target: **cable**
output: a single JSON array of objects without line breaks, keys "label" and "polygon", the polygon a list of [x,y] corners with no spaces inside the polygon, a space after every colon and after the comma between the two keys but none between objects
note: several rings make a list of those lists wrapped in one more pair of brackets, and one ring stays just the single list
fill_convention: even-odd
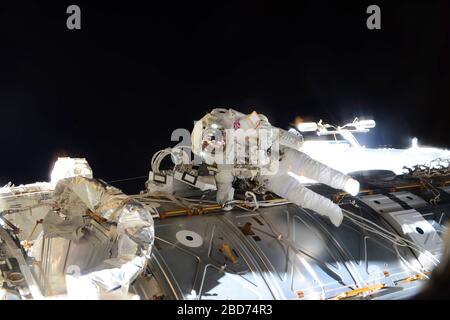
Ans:
[{"label": "cable", "polygon": [[441,262],[427,250],[413,242],[389,231],[368,219],[362,217],[347,210],[343,209],[344,215],[347,218],[351,221],[356,225],[366,230],[376,234],[398,246],[404,247],[408,247],[413,250],[417,252],[422,253],[431,260],[433,264],[437,266]]},{"label": "cable", "polygon": [[125,181],[136,180],[141,179],[148,178],[147,174],[146,176],[140,176],[127,178],[116,180],[105,181],[108,183],[113,183]]},{"label": "cable", "polygon": [[[166,156],[171,155],[174,157],[175,161],[175,165],[172,170],[173,171],[175,170],[177,165],[190,163],[190,158],[187,152],[180,148],[167,148],[161,150],[157,152],[152,156],[151,163],[151,170],[156,173],[160,173],[160,169],[159,168],[161,163]],[[183,146],[183,148],[190,148],[187,146]]]}]

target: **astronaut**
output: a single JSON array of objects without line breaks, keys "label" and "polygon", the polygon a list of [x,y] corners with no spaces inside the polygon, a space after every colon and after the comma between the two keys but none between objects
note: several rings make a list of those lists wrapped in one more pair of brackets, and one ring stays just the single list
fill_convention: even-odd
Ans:
[{"label": "astronaut", "polygon": [[253,112],[247,115],[232,109],[223,109],[219,108],[213,110],[196,123],[192,132],[192,151],[208,164],[217,166],[217,172],[215,176],[217,191],[217,202],[223,206],[225,210],[231,209],[230,203],[234,197],[233,182],[237,179],[246,179],[255,181],[265,189],[278,195],[303,208],[310,209],[323,216],[327,216],[336,227],[340,226],[343,218],[342,210],[335,203],[303,186],[297,177],[302,176],[344,191],[354,196],[359,192],[359,183],[350,177],[317,161],[300,151],[302,141],[291,132],[273,127],[264,115]]}]

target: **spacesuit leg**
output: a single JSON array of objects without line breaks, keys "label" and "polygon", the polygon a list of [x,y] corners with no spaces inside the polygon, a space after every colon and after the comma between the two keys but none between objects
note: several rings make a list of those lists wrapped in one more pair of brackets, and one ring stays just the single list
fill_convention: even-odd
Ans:
[{"label": "spacesuit leg", "polygon": [[273,175],[268,178],[267,189],[268,190],[280,196],[301,207],[312,210],[323,216],[328,216],[333,224],[337,227],[341,224],[343,217],[341,208],[330,200],[312,191],[305,187],[297,180],[293,177],[287,174],[282,174],[280,175]]},{"label": "spacesuit leg", "polygon": [[[233,166],[223,165],[218,165],[218,172],[215,176],[216,184],[217,188],[216,201],[222,205],[234,199],[234,189],[232,185],[234,178],[232,171]],[[223,210],[231,210],[233,206],[226,206]]]},{"label": "spacesuit leg", "polygon": [[340,189],[345,191],[352,195],[356,195],[359,191],[359,182],[353,179],[349,176],[326,165],[318,161],[313,159],[304,153],[293,149],[286,149],[280,163],[280,168],[281,172],[291,172],[297,175],[306,177],[330,186],[336,189]]}]

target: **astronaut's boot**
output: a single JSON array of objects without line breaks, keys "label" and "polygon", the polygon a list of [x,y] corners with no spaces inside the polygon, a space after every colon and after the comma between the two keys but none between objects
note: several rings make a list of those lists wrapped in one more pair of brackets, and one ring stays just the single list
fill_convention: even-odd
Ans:
[{"label": "astronaut's boot", "polygon": [[343,219],[343,215],[342,210],[338,205],[334,204],[333,204],[327,212],[327,215],[330,219],[334,226],[339,227],[341,224]]},{"label": "astronaut's boot", "polygon": [[306,209],[310,209],[323,216],[327,216],[336,227],[339,227],[343,219],[343,214],[341,208],[329,199],[321,195],[316,193],[302,185],[298,180],[293,177],[286,174],[287,175],[273,175],[268,178],[268,182],[266,186],[268,190],[288,200],[293,203]]}]

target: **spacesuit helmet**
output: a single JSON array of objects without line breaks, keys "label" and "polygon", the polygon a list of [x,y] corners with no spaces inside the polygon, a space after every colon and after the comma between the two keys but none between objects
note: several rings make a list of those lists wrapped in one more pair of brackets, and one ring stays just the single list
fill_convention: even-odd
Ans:
[{"label": "spacesuit helmet", "polygon": [[272,133],[272,128],[266,117],[255,112],[253,112],[247,115],[232,109],[216,108],[195,123],[194,128],[191,135],[193,152],[203,158],[207,163],[228,164],[247,164],[250,159],[260,159],[256,162],[260,164],[268,161],[259,161],[267,152],[271,145]]}]

